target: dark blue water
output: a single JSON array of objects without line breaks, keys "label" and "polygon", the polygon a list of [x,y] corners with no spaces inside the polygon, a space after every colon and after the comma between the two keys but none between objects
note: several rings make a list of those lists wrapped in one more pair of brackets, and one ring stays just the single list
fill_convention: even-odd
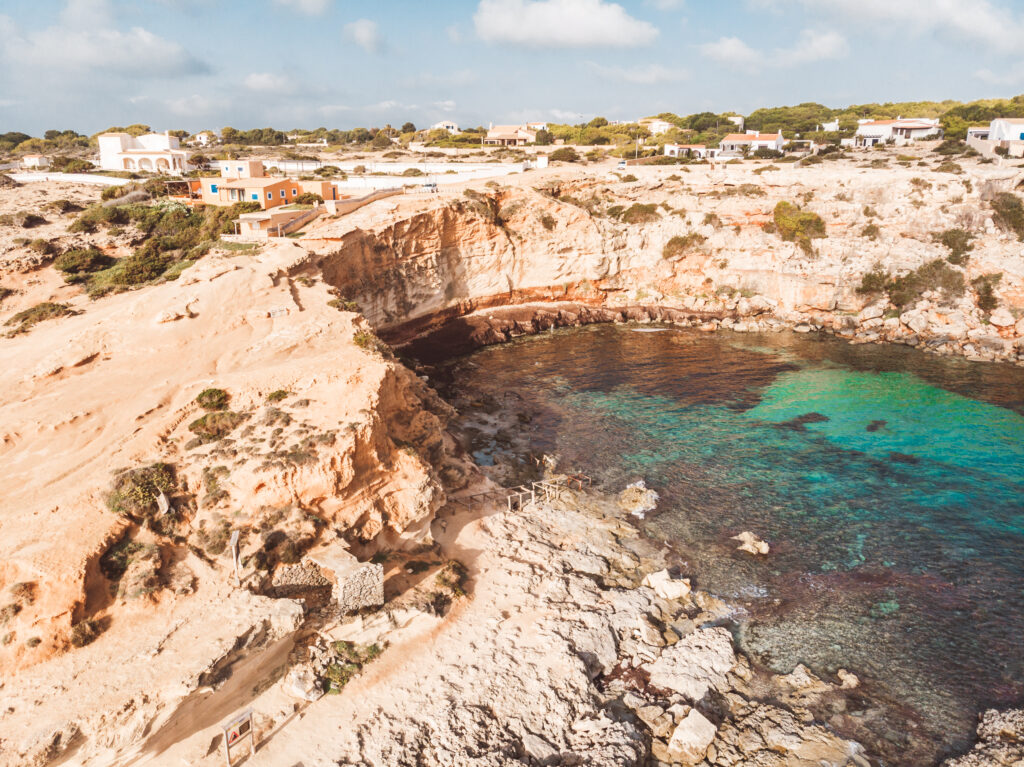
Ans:
[{"label": "dark blue water", "polygon": [[[800,661],[826,676],[846,667],[865,681],[846,711],[817,712],[838,730],[867,743],[886,764],[928,764],[970,745],[979,709],[1021,703],[1024,689],[1024,371],[1010,366],[941,359],[901,347],[851,346],[838,340],[783,334],[754,336],[669,329],[655,334],[606,326],[558,332],[483,350],[456,365],[456,399],[490,396],[532,416],[516,430],[532,451],[557,454],[562,468],[587,471],[613,492],[640,477],[662,495],[658,510],[640,524],[649,535],[669,542],[699,585],[744,606],[735,630],[743,648],[763,664],[784,673]],[[750,529],[771,543],[771,555],[759,559],[738,551],[729,536]],[[483,460],[510,460],[509,447],[486,443],[477,451]]]}]

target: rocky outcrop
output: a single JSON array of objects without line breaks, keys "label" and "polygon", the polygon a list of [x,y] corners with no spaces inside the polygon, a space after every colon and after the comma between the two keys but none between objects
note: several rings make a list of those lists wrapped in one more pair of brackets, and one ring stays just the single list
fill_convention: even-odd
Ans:
[{"label": "rocky outcrop", "polygon": [[1024,710],[1017,709],[1004,711],[988,710],[981,717],[977,730],[978,742],[972,751],[967,754],[944,762],[947,767],[989,767],[993,765],[1016,765],[1024,763]]},{"label": "rocky outcrop", "polygon": [[[575,321],[537,308],[531,316],[493,311],[502,306],[561,302],[590,307],[577,321],[619,321],[627,307],[657,308],[669,322],[681,315],[739,331],[763,329],[765,318],[802,330],[820,329],[867,342],[903,343],[939,353],[1019,361],[1024,344],[1015,319],[1024,308],[1024,263],[1010,236],[991,227],[980,192],[971,184],[942,177],[927,188],[896,169],[884,185],[844,168],[833,168],[829,182],[836,186],[807,192],[808,177],[795,178],[787,172],[727,180],[696,168],[685,184],[670,168],[647,175],[645,183],[619,184],[592,177],[539,190],[509,187],[348,233],[332,242],[312,240],[315,266],[342,295],[356,302],[372,325],[388,340],[402,345],[465,317],[468,322],[447,335],[473,347]],[[857,292],[864,274],[879,266],[891,274],[904,274],[949,253],[932,235],[966,226],[977,238],[966,267],[951,267],[969,283],[961,296],[948,296],[924,286],[918,302],[897,309],[877,294]],[[828,237],[816,240],[811,254],[765,230],[777,201],[814,196],[807,206],[824,217]],[[1001,306],[990,313],[979,308],[980,295],[971,281],[993,272],[1003,275],[995,290]],[[627,223],[620,211],[632,203],[658,206],[645,223]],[[870,226],[881,234],[863,235]],[[684,244],[670,249],[674,237]]]}]

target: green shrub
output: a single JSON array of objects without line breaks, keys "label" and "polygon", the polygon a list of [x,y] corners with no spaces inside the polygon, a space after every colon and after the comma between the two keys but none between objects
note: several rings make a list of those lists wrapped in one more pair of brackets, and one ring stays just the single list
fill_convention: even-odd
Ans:
[{"label": "green shrub", "polygon": [[101,632],[101,628],[98,621],[90,619],[85,619],[71,627],[70,642],[74,647],[79,648],[86,646],[95,640]]},{"label": "green shrub", "polygon": [[266,401],[275,403],[283,400],[292,395],[291,391],[280,389],[282,390],[276,390],[267,395]]},{"label": "green shrub", "polygon": [[863,214],[867,217],[877,217],[878,215],[877,211],[871,206],[865,205],[863,209]]},{"label": "green shrub", "polygon": [[991,206],[994,212],[993,220],[995,224],[1004,230],[1015,233],[1019,239],[1024,240],[1024,207],[1020,198],[1009,192],[1000,192],[992,199]]},{"label": "green shrub", "polygon": [[621,176],[620,177],[620,181],[629,183],[638,181],[638,177],[633,174],[626,174]]},{"label": "green shrub", "polygon": [[359,347],[366,350],[379,352],[386,355],[391,353],[390,347],[378,338],[374,333],[366,331],[357,331],[353,338],[353,342]]},{"label": "green shrub", "polygon": [[871,223],[862,228],[861,235],[862,236],[875,241],[880,235],[880,228],[875,224]]},{"label": "green shrub", "polygon": [[540,222],[543,227],[548,231],[552,231],[556,225],[556,221],[554,217],[547,213],[543,213],[540,217]]},{"label": "green shrub", "polygon": [[941,172],[959,174],[963,173],[963,169],[959,164],[949,161],[944,161],[934,168],[935,172]]},{"label": "green shrub", "polygon": [[15,224],[24,228],[33,228],[48,223],[44,217],[37,214],[24,212],[15,214]]},{"label": "green shrub", "polygon": [[998,306],[998,302],[995,296],[994,289],[995,285],[999,283],[1002,277],[1002,273],[993,273],[980,276],[971,281],[971,285],[977,293],[977,304],[980,309],[986,312],[990,312]]},{"label": "green shrub", "polygon": [[876,264],[873,269],[862,276],[861,284],[856,289],[858,293],[865,294],[873,294],[886,292],[891,278],[889,274]]},{"label": "green shrub", "polygon": [[913,188],[913,191],[921,191],[932,188],[932,184],[924,179],[919,177],[914,177],[910,179],[910,183]]},{"label": "green shrub", "polygon": [[402,175],[408,177],[416,177],[425,175],[421,169],[413,167],[410,167],[403,172]]},{"label": "green shrub", "polygon": [[207,442],[215,441],[225,437],[246,419],[248,415],[229,411],[218,411],[208,413],[195,420],[188,425],[188,429],[196,435],[201,444]]},{"label": "green shrub", "polygon": [[781,158],[784,153],[780,151],[766,147],[760,147],[752,153],[753,157],[760,159],[774,159]]},{"label": "green shrub", "polygon": [[549,154],[549,160],[555,161],[575,163],[580,161],[580,157],[573,147],[560,147]]},{"label": "green shrub", "polygon": [[972,241],[975,237],[972,233],[960,228],[947,230],[941,233],[933,235],[933,239],[951,250],[946,260],[955,265],[964,266],[968,259],[967,253],[973,249]]},{"label": "green shrub", "polygon": [[696,232],[692,232],[682,236],[677,235],[671,238],[666,244],[663,249],[663,258],[668,259],[678,257],[683,255],[687,252],[698,247],[706,241],[706,237]]},{"label": "green shrub", "polygon": [[323,199],[321,195],[311,192],[304,192],[293,199],[293,203],[297,204],[310,205],[318,203],[323,203]]},{"label": "green shrub", "polygon": [[5,322],[5,326],[15,326],[14,332],[25,332],[39,322],[75,314],[74,310],[65,304],[50,302],[44,302],[17,313]]},{"label": "green shrub", "polygon": [[24,582],[19,582],[14,584],[10,587],[9,591],[14,599],[21,603],[30,605],[34,603],[36,598],[37,584],[33,581],[28,581]]},{"label": "green shrub", "polygon": [[355,301],[343,298],[336,298],[327,302],[329,306],[340,311],[359,312],[360,310],[359,304]]},{"label": "green shrub", "polygon": [[781,200],[774,209],[773,218],[776,230],[784,241],[796,242],[803,251],[808,254],[813,253],[812,239],[827,237],[824,221],[818,215],[812,212],[803,210],[791,203]]},{"label": "green shrub", "polygon": [[37,637],[31,637],[25,641],[25,645],[30,648],[34,648],[41,644],[42,642],[41,638]]},{"label": "green shrub", "polygon": [[927,290],[939,290],[945,299],[962,296],[965,289],[964,273],[952,268],[944,259],[935,259],[904,276],[891,278],[888,288],[889,297],[893,304],[901,307],[918,301]]},{"label": "green shrub", "polygon": [[55,260],[54,267],[63,273],[67,282],[74,282],[81,279],[80,275],[99,271],[109,267],[115,260],[95,248],[68,250]]},{"label": "green shrub", "polygon": [[716,228],[722,225],[722,222],[720,218],[716,213],[710,212],[711,213],[706,213],[702,221],[703,225],[710,225]]},{"label": "green shrub", "polygon": [[621,213],[621,220],[630,224],[636,224],[653,222],[660,219],[660,215],[657,210],[657,206],[653,204],[647,204],[635,203]]},{"label": "green shrub", "polygon": [[177,482],[173,466],[163,463],[155,463],[149,466],[123,471],[115,477],[112,489],[107,496],[107,507],[115,513],[140,522],[154,518],[159,510],[157,500],[161,492],[169,496],[177,489]]},{"label": "green shrub", "polygon": [[225,390],[217,388],[207,388],[200,392],[195,399],[196,403],[205,410],[213,411],[226,410],[230,396]]}]

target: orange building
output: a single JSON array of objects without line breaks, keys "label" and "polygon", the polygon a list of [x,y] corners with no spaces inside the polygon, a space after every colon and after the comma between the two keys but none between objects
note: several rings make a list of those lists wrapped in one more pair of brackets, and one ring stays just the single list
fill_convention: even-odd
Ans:
[{"label": "orange building", "polygon": [[265,176],[262,162],[255,160],[218,160],[221,173],[220,177],[206,177],[199,179],[199,197],[204,204],[225,206],[243,202],[257,202],[263,210],[291,203],[300,195],[308,192],[316,194],[325,200],[338,200],[337,190],[330,181],[301,181],[293,179]]}]

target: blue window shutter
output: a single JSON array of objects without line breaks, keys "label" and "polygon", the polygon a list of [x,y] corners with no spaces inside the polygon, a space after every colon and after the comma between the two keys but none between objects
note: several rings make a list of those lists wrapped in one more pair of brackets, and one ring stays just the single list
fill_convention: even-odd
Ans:
[{"label": "blue window shutter", "polygon": [[272,192],[267,192],[267,199],[270,200],[272,199]]},{"label": "blue window shutter", "polygon": [[211,184],[211,193],[216,193],[218,192],[218,188],[216,184]]},{"label": "blue window shutter", "polygon": [[252,200],[257,201],[258,201],[258,195],[257,193],[253,193],[252,196]]}]

